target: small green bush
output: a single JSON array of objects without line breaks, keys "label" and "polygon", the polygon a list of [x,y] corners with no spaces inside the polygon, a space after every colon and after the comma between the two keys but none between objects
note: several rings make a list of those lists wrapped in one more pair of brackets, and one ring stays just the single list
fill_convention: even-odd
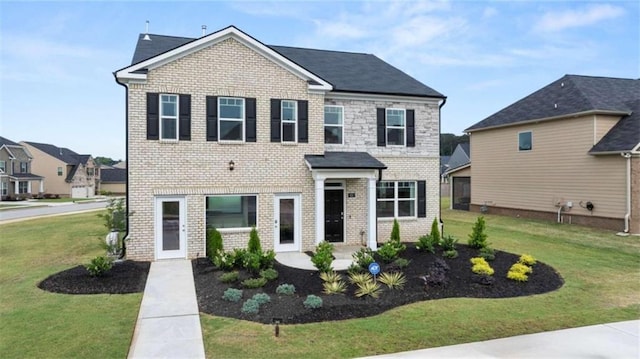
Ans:
[{"label": "small green bush", "polygon": [[272,281],[278,278],[278,273],[275,269],[271,268],[269,268],[260,271],[260,276],[266,279],[268,280],[266,281]]},{"label": "small green bush", "polygon": [[260,305],[256,300],[252,299],[248,299],[248,300],[244,302],[242,308],[241,307],[241,312],[245,314],[258,314]]},{"label": "small green bush", "polygon": [[443,255],[443,257],[451,259],[457,258],[459,254],[457,250],[455,249],[451,249],[453,250],[445,250],[442,255]]},{"label": "small green bush", "polygon": [[328,294],[335,294],[344,293],[346,290],[346,283],[341,280],[337,280],[339,281],[323,282],[323,293]]},{"label": "small green bush", "polygon": [[248,244],[248,251],[252,253],[256,253],[261,254],[262,252],[261,245],[258,233],[256,228],[252,227],[250,234],[250,238]]},{"label": "small green bush", "polygon": [[263,305],[267,303],[270,303],[271,299],[269,295],[265,293],[257,293],[253,295],[252,299],[258,302],[259,305]]},{"label": "small green bush", "polygon": [[113,266],[113,261],[110,257],[104,256],[98,256],[93,259],[89,263],[85,265],[86,270],[88,271],[91,276],[101,276],[107,273]]},{"label": "small green bush", "polygon": [[419,237],[417,245],[416,243],[416,248],[420,251],[428,252],[431,253],[435,253],[435,248],[437,243],[435,239],[435,238],[430,235],[424,235],[420,237]]},{"label": "small green bush", "polygon": [[478,255],[488,261],[491,261],[495,259],[495,250],[489,247],[484,247],[479,250],[479,254]]},{"label": "small green bush", "polygon": [[243,254],[242,267],[251,273],[255,274],[259,273],[261,266],[261,253],[247,251]]},{"label": "small green bush", "polygon": [[221,234],[216,228],[208,228],[206,232],[206,255],[211,261],[215,266],[215,258],[220,255],[223,251],[223,242]]},{"label": "small green bush", "polygon": [[386,272],[381,274],[378,278],[379,281],[386,285],[391,289],[402,289],[406,283],[406,278],[403,273],[399,272]]},{"label": "small green bush", "polygon": [[488,246],[487,239],[487,235],[485,232],[486,226],[485,221],[483,215],[477,218],[472,229],[472,233],[469,234],[469,238],[468,245],[473,248],[480,249]]},{"label": "small green bush", "polygon": [[358,297],[369,296],[373,298],[378,298],[380,294],[381,290],[380,285],[376,282],[370,281],[365,282],[357,284],[357,288],[354,293]]},{"label": "small green bush", "polygon": [[522,254],[519,259],[519,262],[526,265],[531,266],[535,265],[537,263],[536,259],[532,256],[527,254]]},{"label": "small green bush", "polygon": [[218,252],[218,253],[213,259],[213,264],[218,268],[224,270],[229,270],[234,268],[235,264],[235,260],[234,253],[232,252]]},{"label": "small green bush", "polygon": [[433,222],[432,222],[430,235],[437,246],[440,242],[441,238],[441,232],[440,234],[438,219],[434,218]]},{"label": "small green bush", "polygon": [[400,229],[398,221],[394,218],[393,226],[392,229],[390,237],[390,241],[400,243]]},{"label": "small green bush", "polygon": [[404,258],[397,258],[392,264],[395,268],[402,269],[407,268],[411,262],[412,261]]},{"label": "small green bush", "polygon": [[281,284],[276,288],[276,292],[277,294],[286,295],[291,295],[295,294],[295,286],[291,284]]},{"label": "small green bush", "polygon": [[317,245],[316,250],[314,254],[311,259],[314,266],[321,272],[327,272],[332,270],[333,254],[333,244],[324,241]]},{"label": "small green bush", "polygon": [[259,278],[252,278],[246,279],[243,281],[241,283],[243,287],[251,289],[263,287],[267,282],[266,278],[261,277]]},{"label": "small green bush", "polygon": [[226,272],[222,274],[221,274],[219,278],[221,282],[226,283],[232,283],[238,281],[239,277],[239,273],[236,271],[232,271],[230,272]]},{"label": "small green bush", "polygon": [[389,263],[395,260],[398,256],[399,255],[398,250],[395,244],[390,241],[389,241],[385,243],[379,248],[378,249],[377,254],[385,263]]},{"label": "small green bush", "polygon": [[304,307],[308,309],[317,309],[322,307],[323,303],[322,298],[319,297],[314,295],[308,295],[303,303]]},{"label": "small green bush", "polygon": [[274,264],[276,253],[272,250],[268,250],[261,253],[260,262],[260,268],[265,269],[272,268]]},{"label": "small green bush", "polygon": [[230,258],[232,263],[231,267],[243,268],[244,266],[244,259],[246,255],[247,251],[247,249],[241,248],[235,248],[230,254]]},{"label": "small green bush", "polygon": [[358,265],[361,269],[366,270],[370,264],[374,262],[374,257],[373,252],[371,248],[365,247],[367,248],[361,248],[356,252],[352,254],[353,261]]},{"label": "small green bush", "polygon": [[243,291],[238,289],[232,288],[228,288],[223,294],[222,299],[227,301],[234,302],[238,302],[242,298],[243,292]]},{"label": "small green bush", "polygon": [[455,250],[458,241],[459,240],[454,237],[450,235],[443,235],[442,239],[440,244],[444,251],[448,251]]},{"label": "small green bush", "polygon": [[351,263],[347,269],[347,273],[350,275],[352,274],[363,273],[367,271],[356,263]]}]

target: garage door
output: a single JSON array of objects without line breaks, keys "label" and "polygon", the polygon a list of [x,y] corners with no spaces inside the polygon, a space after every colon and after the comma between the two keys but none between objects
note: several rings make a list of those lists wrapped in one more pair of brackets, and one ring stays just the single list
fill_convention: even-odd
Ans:
[{"label": "garage door", "polygon": [[72,189],[71,197],[74,198],[87,198],[87,190],[85,186],[73,186]]}]

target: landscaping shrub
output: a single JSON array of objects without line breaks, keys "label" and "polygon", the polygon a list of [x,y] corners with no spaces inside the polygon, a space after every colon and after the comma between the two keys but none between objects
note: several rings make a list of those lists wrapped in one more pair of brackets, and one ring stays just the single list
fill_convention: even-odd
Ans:
[{"label": "landscaping shrub", "polygon": [[398,252],[397,245],[395,244],[390,241],[385,243],[378,249],[377,254],[385,263],[389,263],[393,261],[397,258],[398,258],[399,253]]},{"label": "landscaping shrub", "polygon": [[238,281],[239,277],[239,273],[236,271],[232,271],[230,272],[226,272],[222,274],[221,274],[219,278],[221,282],[226,283],[232,283]]},{"label": "landscaping shrub", "polygon": [[440,233],[438,220],[439,219],[435,218],[434,219],[431,226],[430,236],[434,239],[435,244],[439,244],[441,239],[441,233]]},{"label": "landscaping shrub", "polygon": [[266,279],[268,280],[266,281],[272,281],[278,278],[278,273],[275,269],[271,268],[269,268],[260,271],[260,276]]},{"label": "landscaping shrub", "polygon": [[521,272],[513,271],[509,271],[507,274],[507,278],[513,280],[521,282],[524,282],[528,280],[528,278],[527,274]]},{"label": "landscaping shrub", "polygon": [[248,244],[248,251],[252,253],[257,253],[261,254],[262,252],[261,245],[258,233],[255,227],[252,227]]},{"label": "landscaping shrub", "polygon": [[458,251],[455,249],[451,250],[447,250],[442,253],[443,257],[453,259],[458,257]]},{"label": "landscaping shrub", "polygon": [[231,267],[242,268],[244,268],[244,259],[246,255],[247,251],[247,249],[241,248],[235,248],[230,254],[230,258],[232,261]]},{"label": "landscaping shrub", "polygon": [[101,276],[107,273],[113,266],[113,261],[110,257],[104,256],[98,256],[93,259],[89,263],[85,265],[86,270],[88,271],[91,276]]},{"label": "landscaping shrub", "polygon": [[327,281],[323,282],[323,293],[328,294],[337,294],[344,293],[346,290],[346,284],[345,282],[341,280],[336,280],[338,281]]},{"label": "landscaping shrub", "polygon": [[479,254],[478,255],[483,258],[487,261],[491,261],[495,259],[495,250],[489,247],[484,247],[479,250]]},{"label": "landscaping shrub", "polygon": [[243,291],[238,289],[232,288],[228,288],[223,294],[222,299],[227,301],[234,302],[234,303],[239,301],[242,297],[243,293]]},{"label": "landscaping shrub", "polygon": [[398,255],[402,253],[402,252],[407,249],[405,245],[401,243],[400,234],[400,227],[398,221],[394,217],[394,221],[390,238],[389,242],[393,245]]},{"label": "landscaping shrub", "polygon": [[349,275],[349,280],[351,283],[356,285],[361,284],[365,282],[372,281],[373,278],[370,273],[366,272],[362,273],[353,273]]},{"label": "landscaping shrub", "polygon": [[416,245],[416,249],[422,251],[431,253],[435,253],[435,248],[437,243],[431,235],[422,235],[424,236],[419,237],[418,242]]},{"label": "landscaping shrub", "polygon": [[319,276],[325,282],[336,282],[342,280],[342,275],[334,271],[329,271],[327,272],[321,272]]},{"label": "landscaping shrub", "polygon": [[456,249],[456,246],[458,241],[459,240],[454,237],[450,235],[444,235],[441,240],[440,244],[444,251],[451,251]]},{"label": "landscaping shrub", "polygon": [[379,284],[371,280],[361,283],[357,283],[357,288],[354,293],[356,297],[369,296],[373,298],[378,298],[381,292],[381,288]]},{"label": "landscaping shrub", "polygon": [[272,268],[274,264],[276,253],[272,250],[268,250],[261,253],[260,262],[260,268],[265,269]]},{"label": "landscaping shrub", "polygon": [[403,258],[397,258],[396,260],[391,263],[388,270],[392,269],[396,271],[400,271],[408,267],[411,261],[407,259]]},{"label": "landscaping shrub", "polygon": [[483,215],[477,218],[472,229],[472,233],[469,234],[469,238],[468,245],[473,248],[480,249],[488,246],[487,239],[487,235],[485,232],[486,226],[485,221]]},{"label": "landscaping shrub", "polygon": [[446,261],[440,258],[436,258],[433,265],[429,267],[426,274],[420,278],[423,280],[426,287],[432,287],[437,286],[446,285],[448,281],[446,277],[446,273],[450,268]]},{"label": "landscaping shrub", "polygon": [[286,295],[291,295],[295,294],[295,286],[291,284],[281,284],[276,288],[276,292],[277,294]]},{"label": "landscaping shrub", "polygon": [[355,263],[351,263],[347,269],[347,273],[349,274],[362,273],[366,272],[366,270]]},{"label": "landscaping shrub", "polygon": [[517,263],[516,263],[511,266],[509,271],[519,272],[525,274],[533,273],[532,272],[532,268],[526,265],[519,262]]},{"label": "landscaping shrub", "polygon": [[308,295],[303,303],[304,307],[308,309],[317,309],[322,307],[323,303],[322,298],[319,297],[314,295]]},{"label": "landscaping shrub", "polygon": [[255,274],[259,273],[261,266],[261,257],[262,257],[261,253],[246,251],[243,256],[242,267],[251,273]]},{"label": "landscaping shrub", "polygon": [[406,278],[403,273],[399,272],[383,272],[378,278],[379,281],[386,285],[391,289],[402,289],[406,283]]},{"label": "landscaping shrub", "polygon": [[321,272],[327,272],[333,270],[331,266],[333,259],[333,254],[332,256],[333,248],[333,244],[324,241],[316,246],[316,250],[314,254],[311,259],[314,266]]},{"label": "landscaping shrub", "polygon": [[360,250],[352,254],[353,261],[363,270],[367,270],[369,265],[375,261],[374,258],[372,249],[367,247],[368,248],[360,248]]},{"label": "landscaping shrub", "polygon": [[494,274],[494,271],[486,261],[484,258],[480,257],[475,257],[470,260],[472,264],[472,272],[476,274],[482,275],[486,275],[490,276]]},{"label": "landscaping shrub", "polygon": [[206,232],[206,255],[211,261],[215,266],[215,258],[223,253],[223,245],[222,236],[219,231],[215,228],[208,228]]},{"label": "landscaping shrub", "polygon": [[230,270],[234,268],[235,264],[235,260],[234,253],[232,252],[219,252],[213,259],[213,264],[218,268],[224,270]]},{"label": "landscaping shrub", "polygon": [[259,305],[263,305],[270,302],[271,300],[270,296],[268,294],[264,293],[255,293],[251,299],[255,300]]},{"label": "landscaping shrub", "polygon": [[257,314],[259,311],[260,304],[256,300],[252,299],[248,299],[247,301],[243,303],[243,305],[241,309],[241,312],[245,314]]},{"label": "landscaping shrub", "polygon": [[536,261],[534,257],[530,255],[526,254],[522,254],[519,259],[519,262],[526,265],[531,266],[535,265],[536,263]]},{"label": "landscaping shrub", "polygon": [[263,287],[267,282],[266,278],[261,277],[259,278],[255,278],[245,279],[245,280],[241,282],[242,286],[250,289]]}]

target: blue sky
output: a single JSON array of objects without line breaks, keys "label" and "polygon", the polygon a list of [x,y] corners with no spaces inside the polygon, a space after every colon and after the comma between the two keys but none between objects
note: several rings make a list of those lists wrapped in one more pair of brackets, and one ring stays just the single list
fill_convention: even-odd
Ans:
[{"label": "blue sky", "polygon": [[372,53],[449,97],[442,113],[442,132],[461,134],[463,130],[506,106],[566,74],[640,78],[640,2],[634,1],[392,1],[218,2],[0,2],[0,135],[11,139],[50,143],[84,153],[121,159],[125,158],[125,90],[114,82],[112,72],[130,64],[138,34],[144,32],[146,19],[150,21],[150,33],[199,38],[202,25],[207,25],[208,33],[233,24],[265,44]]}]

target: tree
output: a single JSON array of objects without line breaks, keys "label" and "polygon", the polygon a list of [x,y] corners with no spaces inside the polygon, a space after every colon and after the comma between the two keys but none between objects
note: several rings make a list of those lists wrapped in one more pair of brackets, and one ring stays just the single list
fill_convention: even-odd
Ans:
[{"label": "tree", "polygon": [[440,135],[440,156],[450,156],[456,148],[458,144],[465,143],[469,143],[469,136],[465,134],[458,136],[448,133],[444,133]]}]

